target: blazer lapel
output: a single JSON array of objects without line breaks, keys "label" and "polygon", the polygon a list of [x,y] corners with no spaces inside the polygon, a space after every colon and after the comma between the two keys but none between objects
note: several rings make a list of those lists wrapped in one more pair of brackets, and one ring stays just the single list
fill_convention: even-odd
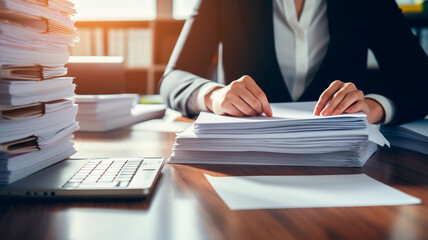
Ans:
[{"label": "blazer lapel", "polygon": [[291,101],[291,98],[282,76],[277,59],[274,41],[273,20],[273,9],[272,0],[241,0],[240,7],[241,5],[241,14],[243,18],[244,27],[250,36],[250,40],[254,42],[255,47],[260,57],[260,64],[264,69],[264,79],[255,79],[258,85],[267,93],[270,102]]}]

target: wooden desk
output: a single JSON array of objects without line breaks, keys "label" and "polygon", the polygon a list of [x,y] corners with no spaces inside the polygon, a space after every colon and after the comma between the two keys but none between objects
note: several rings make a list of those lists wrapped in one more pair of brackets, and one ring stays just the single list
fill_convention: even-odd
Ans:
[{"label": "wooden desk", "polygon": [[[363,168],[282,167],[179,165],[166,165],[153,193],[147,200],[100,201],[64,200],[49,201],[45,200],[2,200],[0,207],[0,239],[187,239],[423,239],[428,239],[428,157],[420,154],[398,149],[382,149],[372,156]],[[423,203],[419,205],[405,206],[331,208],[230,211],[205,179],[204,173],[216,176],[239,175],[289,175],[365,173],[380,181],[421,199]],[[170,154],[175,134],[134,130],[129,128],[102,134],[92,133],[76,133],[76,148],[79,152],[73,157],[125,157],[161,155],[167,158]]]}]

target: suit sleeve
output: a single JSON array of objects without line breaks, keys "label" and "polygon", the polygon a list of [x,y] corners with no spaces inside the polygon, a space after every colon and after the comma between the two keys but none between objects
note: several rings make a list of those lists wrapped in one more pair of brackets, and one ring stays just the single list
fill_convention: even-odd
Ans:
[{"label": "suit sleeve", "polygon": [[208,74],[213,58],[217,52],[220,39],[219,32],[219,12],[217,0],[201,0],[198,4],[193,14],[185,23],[170,59],[160,84],[160,93],[165,103],[170,107],[181,112],[186,116],[192,115],[187,106],[187,103],[193,93],[204,84],[211,81],[205,78]]},{"label": "suit sleeve", "polygon": [[371,6],[370,11],[370,21],[369,46],[375,55],[381,70],[386,79],[387,83],[379,90],[379,94],[391,99],[395,107],[396,113],[392,123],[400,123],[422,119],[428,114],[428,96],[427,92],[428,70],[428,58],[407,24],[400,10],[394,0],[378,0],[374,1],[370,1]]}]

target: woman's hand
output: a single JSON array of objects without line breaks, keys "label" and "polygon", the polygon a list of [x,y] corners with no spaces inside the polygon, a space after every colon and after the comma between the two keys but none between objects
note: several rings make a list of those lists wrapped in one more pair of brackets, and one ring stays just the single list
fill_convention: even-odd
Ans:
[{"label": "woman's hand", "polygon": [[377,101],[370,99],[365,99],[363,92],[356,87],[354,83],[345,83],[341,81],[336,80],[322,93],[319,99],[314,111],[314,115],[321,115],[325,116],[334,115],[338,115],[344,113],[349,113],[364,112],[367,116],[367,120],[371,123],[378,123],[382,121],[385,117],[385,113],[383,108]]},{"label": "woman's hand", "polygon": [[219,114],[224,114],[241,117],[244,116],[253,116],[260,115],[264,113],[271,118],[272,112],[267,98],[265,94],[250,76],[244,76],[239,79],[232,82],[228,85],[224,87],[218,87],[209,92],[205,97],[205,103],[208,109],[213,112]]}]

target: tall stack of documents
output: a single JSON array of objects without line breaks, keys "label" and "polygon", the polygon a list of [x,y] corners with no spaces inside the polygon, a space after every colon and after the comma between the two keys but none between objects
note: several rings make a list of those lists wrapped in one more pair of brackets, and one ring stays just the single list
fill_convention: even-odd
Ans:
[{"label": "tall stack of documents", "polygon": [[75,118],[78,109],[73,100],[75,86],[71,77],[65,77],[67,70],[65,66],[69,57],[68,47],[73,46],[77,36],[72,18],[75,13],[74,4],[67,0],[0,0],[0,147],[0,184],[5,184],[13,182],[55,163],[68,157],[75,152],[72,140],[73,134],[78,128]]},{"label": "tall stack of documents", "polygon": [[428,118],[423,120],[417,121],[403,124],[398,126],[382,126],[381,130],[385,137],[390,141],[392,146],[394,146],[407,149],[428,155]]},{"label": "tall stack of documents", "polygon": [[80,127],[80,131],[91,131],[98,132],[107,131],[130,125],[139,122],[150,119],[159,118],[163,117],[166,109],[165,105],[159,104],[137,104],[139,97],[137,94],[107,94],[103,95],[80,95],[76,96],[76,102],[79,107],[77,117]]},{"label": "tall stack of documents", "polygon": [[362,113],[323,117],[312,115],[316,102],[302,102],[300,103],[287,103],[271,104],[274,116],[271,118],[263,116],[253,117],[231,117],[202,112],[192,127],[177,136],[172,154],[169,163],[237,164],[270,165],[321,166],[334,166],[361,167],[377,149],[377,145],[389,144],[380,132],[378,126],[369,125],[366,119],[366,115]]}]

